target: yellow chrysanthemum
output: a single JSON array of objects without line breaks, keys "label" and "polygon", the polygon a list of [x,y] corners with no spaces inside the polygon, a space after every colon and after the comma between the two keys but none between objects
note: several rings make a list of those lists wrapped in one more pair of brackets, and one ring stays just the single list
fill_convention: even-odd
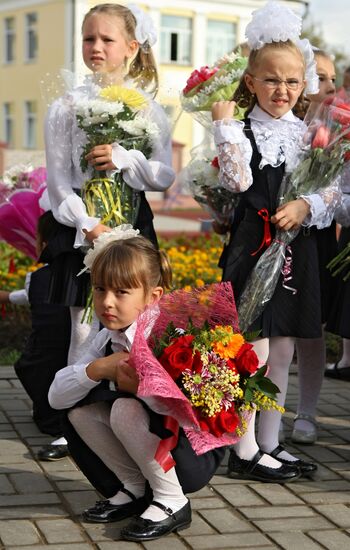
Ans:
[{"label": "yellow chrysanthemum", "polygon": [[110,101],[118,101],[122,102],[131,108],[140,109],[144,109],[147,105],[147,101],[145,97],[140,93],[135,90],[116,85],[112,85],[105,88],[100,92],[100,96]]}]

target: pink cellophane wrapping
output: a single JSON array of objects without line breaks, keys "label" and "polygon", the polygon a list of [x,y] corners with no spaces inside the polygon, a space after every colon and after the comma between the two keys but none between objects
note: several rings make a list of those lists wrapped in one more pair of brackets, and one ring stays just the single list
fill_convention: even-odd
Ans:
[{"label": "pink cellophane wrapping", "polygon": [[43,184],[37,189],[19,189],[13,192],[0,206],[0,238],[22,252],[35,259],[37,256],[35,247],[36,241],[37,223],[40,216],[43,212],[39,205],[39,200],[47,185]]},{"label": "pink cellophane wrapping", "polygon": [[238,332],[238,318],[231,285],[230,283],[217,283],[189,291],[177,290],[165,295],[156,307],[148,308],[138,319],[136,332],[130,356],[130,362],[135,368],[139,377],[138,397],[148,404],[151,409],[159,414],[173,416],[184,430],[193,448],[197,454],[202,454],[212,449],[237,442],[238,438],[237,434],[226,434],[218,438],[211,434],[200,430],[199,425],[190,402],[159,362],[152,352],[152,340],[161,337],[171,320],[177,328],[186,329],[190,318],[195,327],[201,327],[206,320],[212,328],[216,325],[231,325],[234,331]]}]

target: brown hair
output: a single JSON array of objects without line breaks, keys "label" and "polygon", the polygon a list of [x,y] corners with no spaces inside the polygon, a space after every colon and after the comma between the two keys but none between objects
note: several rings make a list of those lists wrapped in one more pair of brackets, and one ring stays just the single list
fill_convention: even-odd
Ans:
[{"label": "brown hair", "polygon": [[[286,41],[283,41],[268,43],[258,50],[251,50],[248,59],[248,65],[242,76],[239,84],[234,94],[233,99],[240,108],[246,109],[246,116],[250,113],[257,101],[255,95],[250,92],[245,82],[245,74],[254,74],[254,71],[258,66],[262,56],[264,54],[268,51],[288,50],[299,56],[303,64],[305,71],[305,62],[303,54],[297,46],[290,40]],[[304,99],[303,91],[299,97],[297,102],[292,111],[296,113],[302,110]]]},{"label": "brown hair", "polygon": [[[159,79],[154,56],[150,45],[145,52],[140,46],[135,57],[131,62],[127,76],[134,79],[136,83],[140,88],[148,90],[156,95],[159,85]],[[136,19],[130,9],[123,5],[110,3],[104,3],[93,7],[85,14],[82,25],[82,29],[86,21],[89,17],[95,14],[104,13],[118,17],[123,20],[128,41],[136,40],[135,33],[136,23]]]},{"label": "brown hair", "polygon": [[146,296],[155,286],[160,286],[165,289],[170,289],[172,281],[172,276],[171,267],[167,256],[165,252],[157,249],[149,240],[142,236],[138,236],[127,239],[114,241],[110,243],[98,254],[93,263],[91,270],[91,279],[93,284],[97,284],[112,288],[143,288]]}]

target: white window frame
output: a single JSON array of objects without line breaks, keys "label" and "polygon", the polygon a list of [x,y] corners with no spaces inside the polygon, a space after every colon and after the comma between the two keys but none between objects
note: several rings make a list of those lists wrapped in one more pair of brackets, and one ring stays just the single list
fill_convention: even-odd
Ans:
[{"label": "white window frame", "polygon": [[37,102],[34,100],[28,100],[24,102],[24,148],[29,149],[35,149],[37,142]]},{"label": "white window frame", "polygon": [[[25,46],[25,54],[24,54],[26,62],[31,62],[36,60],[38,56],[38,16],[37,12],[29,12],[25,14],[25,26],[24,24],[25,34],[24,40]],[[30,21],[31,16],[35,16],[35,21]],[[32,41],[34,41],[34,47],[32,44]],[[35,51],[32,51],[33,46]]]},{"label": "white window frame", "polygon": [[[211,18],[207,20],[207,29],[206,52],[206,62],[209,66],[213,65],[216,60],[224,55],[229,53],[235,48],[237,40],[237,23],[234,21],[230,21]],[[210,22],[220,23],[225,24],[230,24],[234,32],[225,34],[225,39],[228,43],[232,36],[232,43],[231,47],[223,48],[224,51],[218,52],[211,55],[213,51],[213,44],[223,42],[222,38],[224,34],[220,33],[219,35],[210,29]]]},{"label": "white window frame", "polygon": [[10,147],[12,147],[14,142],[14,119],[12,109],[13,104],[10,102],[3,102],[3,132],[2,130],[3,137],[3,141]]},{"label": "white window frame", "polygon": [[[3,29],[4,33],[3,46],[4,57],[3,60],[5,64],[12,64],[15,60],[15,40],[16,36],[15,29],[15,17],[6,17],[3,21]],[[13,29],[9,28],[8,23],[12,21],[13,25]],[[12,59],[9,54],[12,49]],[[11,46],[10,44],[11,41]]]},{"label": "white window frame", "polygon": [[[161,63],[166,64],[192,65],[192,32],[193,22],[191,17],[164,14],[160,17],[174,17],[174,27],[167,26],[163,26],[161,18],[161,48],[160,46]],[[190,22],[190,29],[177,28],[175,22],[179,18],[188,19]],[[171,48],[172,50],[172,35],[177,35],[177,46],[176,59],[171,59],[172,55]],[[188,54],[189,59],[185,61],[184,57]],[[165,50],[165,55],[163,55],[163,46]],[[188,42],[189,44],[188,48],[186,44]],[[185,51],[187,48],[188,52]]]}]

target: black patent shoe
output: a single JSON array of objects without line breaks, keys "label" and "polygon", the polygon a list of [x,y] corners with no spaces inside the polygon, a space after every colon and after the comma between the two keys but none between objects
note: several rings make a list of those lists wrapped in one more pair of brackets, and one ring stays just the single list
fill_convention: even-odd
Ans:
[{"label": "black patent shoe", "polygon": [[228,464],[228,474],[231,478],[255,480],[270,483],[278,483],[282,484],[288,482],[296,480],[300,477],[301,473],[298,467],[283,464],[278,468],[269,467],[258,463],[264,453],[260,449],[251,460],[245,460],[238,457],[235,452],[231,449]]},{"label": "black patent shoe", "polygon": [[313,473],[317,470],[317,465],[312,462],[308,462],[301,459],[298,459],[294,461],[289,461],[278,456],[282,452],[286,450],[282,445],[278,445],[273,451],[268,454],[280,462],[285,465],[290,465],[298,467],[301,471],[301,475],[307,477]]},{"label": "black patent shoe", "polygon": [[173,513],[171,509],[166,507],[160,503],[153,501],[150,505],[156,506],[165,512],[169,516],[165,519],[160,521],[154,521],[138,517],[134,518],[126,527],[121,530],[121,536],[126,540],[138,542],[153,540],[167,535],[173,532],[182,530],[190,526],[192,518],[190,502],[188,501],[186,505],[177,512]]},{"label": "black patent shoe", "polygon": [[53,461],[60,460],[70,455],[67,445],[45,445],[38,451],[37,456],[38,459],[44,461]]},{"label": "black patent shoe", "polygon": [[338,362],[336,362],[333,367],[329,367],[325,370],[324,375],[326,377],[335,379],[339,380],[350,381],[350,366],[339,368],[338,366]]},{"label": "black patent shoe", "polygon": [[[109,500],[105,500],[97,501],[94,506],[84,511],[82,514],[83,521],[91,523],[106,523],[115,522],[137,515],[142,514],[149,505],[149,501],[144,497],[137,499],[131,493],[127,492],[127,493],[133,500],[130,502],[124,504],[118,505],[111,504]],[[126,493],[126,490],[122,491]]]}]

